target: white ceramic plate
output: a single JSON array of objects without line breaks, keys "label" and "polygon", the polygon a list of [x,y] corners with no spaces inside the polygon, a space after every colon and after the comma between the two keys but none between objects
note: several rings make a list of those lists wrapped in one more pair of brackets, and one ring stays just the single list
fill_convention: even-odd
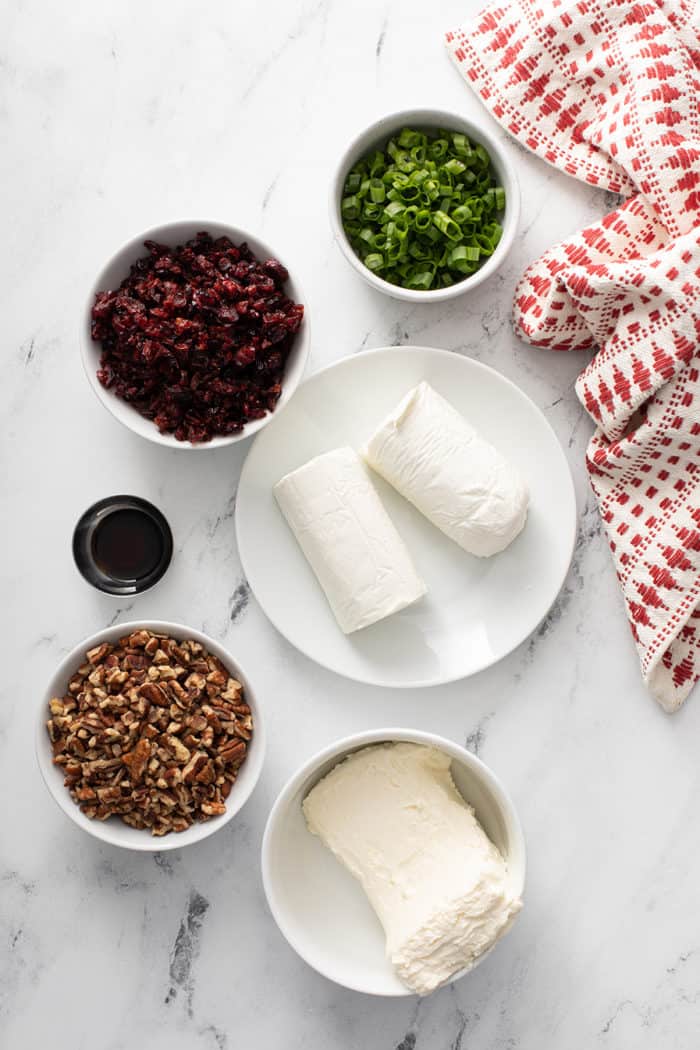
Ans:
[{"label": "white ceramic plate", "polygon": [[[563,584],[572,554],[576,528],[575,496],[569,469],[558,440],[541,412],[515,385],[490,368],[453,352],[419,347],[393,347],[359,353],[322,370],[300,386],[293,399],[256,438],[243,467],[237,497],[236,523],[241,560],[254,594],[276,628],[305,655],[340,674],[370,684],[394,687],[434,685],[466,677],[502,659],[531,633],[546,614]],[[345,637],[339,629],[323,593],[274,500],[271,488],[283,475],[321,453],[346,444],[358,449],[402,396],[421,380],[427,380],[521,471],[530,488],[531,502],[525,530],[504,553],[482,560],[463,552],[375,474],[373,481],[430,592],[420,602],[368,628]]]},{"label": "white ceramic plate", "polygon": [[[285,785],[270,812],[263,840],[262,853],[263,883],[270,908],[283,935],[300,956],[320,973],[342,985],[363,993],[388,996],[406,996],[411,994],[395,974],[385,952],[385,937],[378,919],[360,885],[306,826],[301,803],[313,786],[349,753],[372,744],[387,741],[409,741],[442,750],[452,757],[451,772],[459,792],[474,808],[478,819],[507,862],[514,895],[523,896],[526,865],[524,837],[514,805],[496,775],[476,757],[455,743],[433,734],[403,729],[378,729],[348,737],[329,746],[305,763]],[[471,971],[461,970],[453,981]],[[487,951],[474,965],[484,960]]]}]

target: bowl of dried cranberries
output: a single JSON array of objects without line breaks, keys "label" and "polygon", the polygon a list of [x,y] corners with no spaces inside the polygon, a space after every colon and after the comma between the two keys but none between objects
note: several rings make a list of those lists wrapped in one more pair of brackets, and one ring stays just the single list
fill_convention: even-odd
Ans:
[{"label": "bowl of dried cranberries", "polygon": [[242,230],[216,221],[176,221],[150,229],[121,247],[101,270],[89,293],[82,330],[82,357],[88,379],[99,400],[122,423],[144,438],[169,447],[198,449],[220,447],[254,435],[293,394],[303,374],[310,346],[308,321],[299,285],[269,246]]}]

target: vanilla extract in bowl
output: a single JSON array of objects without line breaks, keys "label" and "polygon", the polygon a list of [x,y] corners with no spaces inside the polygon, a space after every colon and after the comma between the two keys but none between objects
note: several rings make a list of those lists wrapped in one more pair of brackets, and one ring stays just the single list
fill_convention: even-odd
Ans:
[{"label": "vanilla extract in bowl", "polygon": [[148,589],[161,579],[171,561],[173,546],[171,530],[163,514],[149,502],[137,497],[121,495],[106,498],[93,505],[83,514],[76,527],[73,539],[73,554],[78,569],[88,582],[103,592],[118,595],[136,594]]}]

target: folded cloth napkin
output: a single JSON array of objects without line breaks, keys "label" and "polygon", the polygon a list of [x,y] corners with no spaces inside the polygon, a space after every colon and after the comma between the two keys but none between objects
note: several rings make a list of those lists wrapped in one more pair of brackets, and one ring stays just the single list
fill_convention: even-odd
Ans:
[{"label": "folded cloth napkin", "polygon": [[577,394],[598,427],[587,450],[587,465],[622,589],[645,680],[654,696],[668,712],[679,708],[700,674],[700,35],[690,3],[647,0],[512,0],[493,3],[473,22],[446,35],[448,50],[463,76],[503,127],[544,160],[579,179],[625,196],[625,203],[605,218],[549,250],[525,272],[515,292],[514,319],[519,335],[532,344],[557,350],[598,349],[576,383]]}]

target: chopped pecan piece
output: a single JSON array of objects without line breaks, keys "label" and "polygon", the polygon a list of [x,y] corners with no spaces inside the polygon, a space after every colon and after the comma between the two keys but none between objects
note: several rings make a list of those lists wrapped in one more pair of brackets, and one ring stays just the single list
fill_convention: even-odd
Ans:
[{"label": "chopped pecan piece", "polygon": [[225,803],[216,801],[202,803],[201,808],[202,812],[208,816],[214,816],[223,814],[226,809]]},{"label": "chopped pecan piece", "polygon": [[106,643],[104,643],[86,652],[86,658],[90,664],[95,665],[100,664],[112,650],[112,646]]},{"label": "chopped pecan piece", "polygon": [[139,695],[159,707],[169,707],[169,700],[163,687],[153,682],[147,682],[139,686]]},{"label": "chopped pecan piece", "polygon": [[122,756],[121,762],[129,769],[130,776],[133,782],[138,782],[142,777],[149,760],[151,749],[151,742],[143,736],[138,742],[134,750]]},{"label": "chopped pecan piece", "polygon": [[241,739],[235,739],[219,747],[218,756],[226,763],[235,764],[240,764],[243,760],[246,753],[246,743]]},{"label": "chopped pecan piece", "polygon": [[201,751],[197,751],[189,760],[182,771],[182,777],[185,783],[192,783],[200,771],[207,762],[208,758],[206,752]]},{"label": "chopped pecan piece", "polygon": [[176,760],[180,763],[188,764],[190,760],[191,754],[187,747],[179,740],[177,736],[171,734],[166,738],[169,746]]},{"label": "chopped pecan piece", "polygon": [[151,633],[146,630],[141,630],[134,632],[128,639],[129,646],[144,648],[150,640],[152,636]]}]

